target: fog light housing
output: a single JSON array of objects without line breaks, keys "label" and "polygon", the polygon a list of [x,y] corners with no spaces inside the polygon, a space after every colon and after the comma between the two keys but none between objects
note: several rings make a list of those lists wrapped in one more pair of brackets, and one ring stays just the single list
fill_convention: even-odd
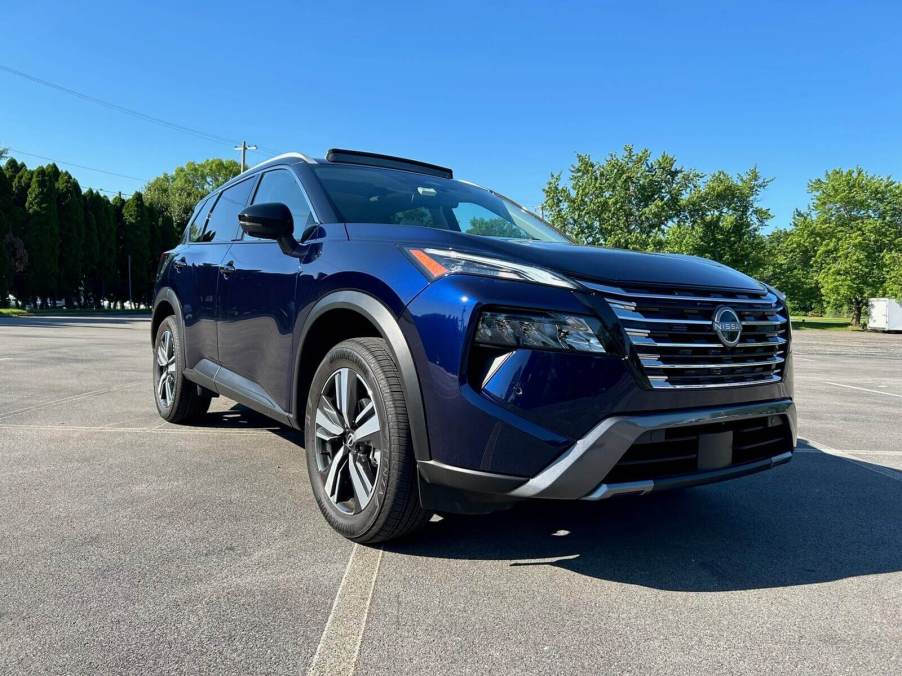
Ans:
[{"label": "fog light housing", "polygon": [[539,313],[483,312],[479,318],[475,339],[478,344],[502,347],[604,353],[605,349],[599,337],[601,322],[594,317],[553,313]]}]

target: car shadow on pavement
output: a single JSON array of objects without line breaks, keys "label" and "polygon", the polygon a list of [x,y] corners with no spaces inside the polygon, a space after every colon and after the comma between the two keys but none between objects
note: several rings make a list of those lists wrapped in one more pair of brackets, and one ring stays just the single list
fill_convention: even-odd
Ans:
[{"label": "car shadow on pavement", "polygon": [[253,430],[268,431],[296,444],[303,446],[304,441],[302,432],[281,424],[266,416],[237,403],[227,410],[209,412],[200,419],[192,423],[192,427],[222,430]]},{"label": "car shadow on pavement", "polygon": [[802,443],[791,464],[735,481],[639,497],[622,497],[598,503],[529,502],[508,511],[485,516],[447,518],[429,523],[423,531],[408,540],[387,546],[386,550],[414,556],[506,562],[510,567],[551,565],[594,578],[672,591],[709,592],[792,586],[902,570],[902,482],[835,456],[824,454]]}]

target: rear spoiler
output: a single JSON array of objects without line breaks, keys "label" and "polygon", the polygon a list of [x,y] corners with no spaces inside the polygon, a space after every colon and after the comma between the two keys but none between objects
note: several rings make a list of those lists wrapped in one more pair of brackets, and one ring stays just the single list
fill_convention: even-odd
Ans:
[{"label": "rear spoiler", "polygon": [[396,169],[431,175],[449,179],[453,178],[452,169],[411,159],[354,150],[332,148],[328,151],[326,157],[327,161],[335,163],[343,163],[372,166]]}]

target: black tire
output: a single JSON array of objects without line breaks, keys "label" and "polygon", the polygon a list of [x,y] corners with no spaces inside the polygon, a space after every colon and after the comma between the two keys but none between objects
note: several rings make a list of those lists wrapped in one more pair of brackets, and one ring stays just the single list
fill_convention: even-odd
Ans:
[{"label": "black tire", "polygon": [[[407,411],[398,368],[384,340],[377,338],[361,338],[344,341],[332,348],[317,369],[310,387],[305,414],[305,443],[309,476],[316,501],[327,522],[340,534],[358,543],[372,544],[399,538],[416,530],[428,521],[430,514],[422,509],[419,500],[416,463],[413,452]],[[346,394],[352,387],[358,393],[351,396],[345,395],[346,407],[340,405],[338,387],[342,380],[341,371],[352,385],[345,387]],[[366,415],[379,416],[375,424],[379,431],[364,441],[356,440],[356,434],[362,435],[370,422]],[[372,487],[367,500],[361,500],[358,489],[361,485]],[[326,428],[318,423],[317,412],[332,416]],[[331,472],[333,479],[329,479],[332,464],[343,468]],[[345,428],[342,434],[335,433],[339,426]],[[331,497],[325,486],[331,485]],[[343,458],[345,465],[334,461]]]},{"label": "black tire", "polygon": [[[168,316],[160,323],[154,340],[153,359],[153,382],[155,403],[160,416],[169,422],[177,424],[189,422],[198,419],[207,412],[212,396],[210,392],[187,380],[183,374],[185,367],[183,345],[178,323],[174,316]],[[166,353],[166,365],[162,364],[162,351]],[[165,369],[171,376],[167,379],[163,379]]]}]

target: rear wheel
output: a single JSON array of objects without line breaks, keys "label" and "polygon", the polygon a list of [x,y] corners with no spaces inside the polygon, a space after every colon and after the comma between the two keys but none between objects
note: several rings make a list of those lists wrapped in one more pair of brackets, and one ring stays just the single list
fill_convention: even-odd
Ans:
[{"label": "rear wheel", "polygon": [[308,470],[315,497],[324,516],[333,528],[346,537],[360,543],[374,543],[397,538],[416,529],[428,520],[428,513],[421,509],[417,487],[416,465],[412,449],[407,413],[399,371],[383,339],[361,338],[341,342],[327,354],[313,378],[306,408],[305,435]]},{"label": "rear wheel", "polygon": [[168,316],[159,325],[154,343],[153,378],[156,405],[160,416],[172,423],[188,422],[204,415],[208,409],[212,394],[184,378],[184,355],[178,324],[173,316]]}]

